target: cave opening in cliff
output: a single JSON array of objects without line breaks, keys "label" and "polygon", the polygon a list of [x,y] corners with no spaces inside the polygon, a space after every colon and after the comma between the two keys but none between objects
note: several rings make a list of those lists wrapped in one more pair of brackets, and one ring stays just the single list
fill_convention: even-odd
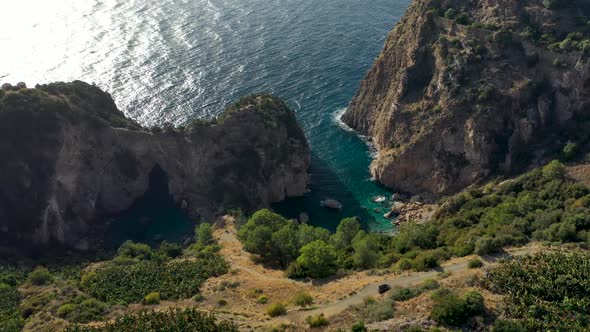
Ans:
[{"label": "cave opening in cliff", "polygon": [[181,243],[192,231],[192,223],[182,210],[176,205],[170,193],[168,175],[160,165],[156,164],[149,173],[149,185],[144,194],[136,200],[128,210],[115,217],[109,228],[106,240],[107,245],[114,248],[128,240],[156,245],[164,241]]}]

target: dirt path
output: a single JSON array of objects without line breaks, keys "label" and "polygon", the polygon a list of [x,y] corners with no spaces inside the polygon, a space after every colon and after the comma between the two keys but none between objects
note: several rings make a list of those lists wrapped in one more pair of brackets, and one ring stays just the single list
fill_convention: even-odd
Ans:
[{"label": "dirt path", "polygon": [[[328,317],[335,316],[346,310],[351,306],[362,304],[367,297],[371,296],[377,298],[389,295],[379,295],[377,289],[379,285],[385,283],[395,287],[407,287],[416,285],[423,282],[427,279],[436,277],[438,273],[443,272],[459,273],[469,270],[468,265],[469,257],[457,259],[448,262],[438,269],[425,272],[408,272],[400,275],[392,273],[384,276],[369,275],[366,271],[354,273],[332,281],[324,281],[316,284],[309,282],[298,281],[285,278],[282,270],[269,268],[252,261],[252,255],[244,251],[241,243],[237,237],[234,221],[231,217],[226,217],[216,223],[215,237],[222,248],[220,252],[227,260],[233,270],[240,270],[238,278],[246,289],[261,288],[269,298],[269,303],[280,302],[286,303],[298,291],[305,290],[313,295],[317,304],[317,308],[311,310],[289,307],[287,315],[269,319],[265,314],[265,306],[256,305],[255,300],[249,299],[242,294],[241,299],[229,302],[242,304],[232,309],[247,313],[267,322],[263,325],[281,323],[290,321],[301,323],[310,315],[323,314]],[[533,245],[508,251],[508,254],[517,256],[533,252],[539,247]],[[486,265],[493,265],[499,256],[482,257]],[[221,279],[230,278],[232,276],[222,276]],[[214,279],[209,280],[214,283],[218,281]]]},{"label": "dirt path", "polygon": [[[405,275],[401,275],[394,277],[384,278],[383,280],[369,284],[358,290],[355,294],[348,297],[329,304],[323,305],[313,310],[289,312],[286,318],[295,321],[302,321],[309,315],[323,314],[328,317],[336,315],[349,308],[350,306],[362,304],[365,298],[371,296],[376,298],[381,297],[377,290],[378,286],[382,284],[388,284],[394,287],[407,287],[416,285],[423,282],[428,279],[436,277],[439,272],[447,272],[456,273],[468,270],[468,261],[458,263],[445,265],[438,269],[425,272],[410,272]],[[524,247],[507,252],[513,256],[524,255],[533,252],[536,248]],[[493,265],[499,257],[497,256],[482,257],[485,265]]]}]

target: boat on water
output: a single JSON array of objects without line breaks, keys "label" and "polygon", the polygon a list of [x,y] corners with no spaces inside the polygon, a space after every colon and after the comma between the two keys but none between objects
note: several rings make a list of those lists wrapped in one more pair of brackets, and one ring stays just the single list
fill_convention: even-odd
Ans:
[{"label": "boat on water", "polygon": [[342,204],[339,202],[333,199],[328,199],[320,201],[320,205],[321,207],[333,209],[338,210],[342,209]]}]

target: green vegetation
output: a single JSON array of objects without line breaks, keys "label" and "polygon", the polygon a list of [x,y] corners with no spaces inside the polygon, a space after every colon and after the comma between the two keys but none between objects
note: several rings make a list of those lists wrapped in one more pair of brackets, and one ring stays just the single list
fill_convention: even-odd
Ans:
[{"label": "green vegetation", "polygon": [[203,313],[194,308],[190,308],[184,310],[176,309],[172,309],[166,312],[143,312],[136,314],[129,314],[117,319],[113,323],[108,323],[102,327],[78,326],[71,326],[66,329],[66,332],[88,332],[131,331],[153,332],[168,331],[175,331],[198,332],[202,331],[215,332],[238,332],[237,326],[229,322],[218,322],[213,315]]},{"label": "green vegetation", "polygon": [[329,320],[324,316],[323,312],[322,314],[312,316],[308,316],[306,319],[306,323],[308,323],[311,328],[321,327],[329,325]]},{"label": "green vegetation", "polygon": [[509,245],[524,245],[532,239],[556,242],[583,242],[588,240],[588,231],[590,227],[590,191],[584,186],[566,178],[563,165],[556,161],[532,171],[518,178],[493,187],[488,186],[483,189],[473,189],[446,200],[438,212],[434,223],[430,225],[411,225],[408,230],[400,229],[399,241],[405,245],[397,247],[403,252],[413,249],[427,250],[436,247],[460,256],[473,253],[484,254],[494,253]]},{"label": "green vegetation", "polygon": [[433,320],[440,324],[452,326],[459,326],[466,322],[468,318],[482,314],[484,310],[483,296],[479,293],[475,291],[468,292],[461,297],[449,289],[443,288],[433,293],[432,298],[434,305],[431,312],[431,316]]},{"label": "green vegetation", "polygon": [[27,280],[33,285],[39,286],[48,284],[49,283],[53,280],[53,276],[52,275],[47,268],[41,267],[37,267],[30,273],[29,274]]},{"label": "green vegetation", "polygon": [[434,290],[440,287],[439,283],[436,280],[430,279],[419,285],[415,287],[411,287],[405,288],[397,287],[392,290],[392,294],[391,299],[395,301],[406,301],[416,297],[427,291]]},{"label": "green vegetation", "polygon": [[266,295],[262,295],[257,298],[257,302],[260,304],[267,304],[268,302],[268,297]]},{"label": "green vegetation", "polygon": [[468,262],[468,267],[471,269],[475,269],[480,268],[485,264],[479,259],[473,259]]},{"label": "green vegetation", "polygon": [[506,314],[514,321],[497,323],[503,326],[511,325],[519,327],[515,331],[586,331],[590,329],[590,314],[588,310],[590,306],[590,255],[585,252],[564,253],[560,252],[545,252],[518,258],[506,262],[491,271],[484,280],[484,285],[492,291],[505,295]]},{"label": "green vegetation", "polygon": [[393,301],[389,299],[382,301],[378,301],[369,299],[366,303],[366,306],[364,312],[364,317],[370,322],[377,322],[382,321],[393,318],[395,310]]},{"label": "green vegetation", "polygon": [[84,275],[82,285],[84,290],[89,294],[101,300],[113,303],[138,303],[142,301],[145,295],[151,292],[158,292],[164,299],[174,299],[189,298],[195,295],[204,281],[213,276],[217,276],[227,273],[228,265],[220,256],[212,255],[208,258],[191,261],[175,261],[163,263],[153,262],[142,262],[127,266],[109,266]]},{"label": "green vegetation", "polygon": [[309,306],[313,304],[314,300],[312,296],[308,293],[303,291],[296,293],[293,299],[293,303],[296,305],[303,307]]},{"label": "green vegetation", "polygon": [[25,322],[21,317],[19,309],[20,296],[15,285],[9,285],[5,283],[0,283],[0,331],[13,332],[20,331]]},{"label": "green vegetation", "polygon": [[284,304],[279,302],[280,303],[275,303],[270,305],[267,309],[267,314],[271,317],[275,317],[285,315],[287,312],[286,308]]},{"label": "green vegetation", "polygon": [[286,268],[286,276],[293,278],[301,278],[305,277],[320,278],[332,275],[338,268],[349,269],[363,269],[370,268],[383,264],[380,252],[387,244],[388,237],[374,234],[368,234],[361,229],[359,221],[354,218],[347,218],[342,220],[335,233],[331,235],[328,230],[318,227],[298,224],[268,210],[259,210],[239,229],[238,236],[244,245],[244,249],[260,256],[265,262],[277,263]]},{"label": "green vegetation", "polygon": [[95,299],[90,298],[82,301],[78,303],[68,303],[60,306],[57,312],[58,316],[67,320],[71,322],[82,323],[89,323],[87,322],[102,320],[104,315],[108,309],[107,305]]},{"label": "green vegetation", "polygon": [[357,321],[359,322],[354,323],[351,328],[351,332],[367,332],[368,330],[366,327],[364,322],[362,321]]},{"label": "green vegetation", "polygon": [[154,305],[159,304],[161,300],[160,293],[156,292],[151,292],[144,297],[143,302],[145,304],[150,305]]}]

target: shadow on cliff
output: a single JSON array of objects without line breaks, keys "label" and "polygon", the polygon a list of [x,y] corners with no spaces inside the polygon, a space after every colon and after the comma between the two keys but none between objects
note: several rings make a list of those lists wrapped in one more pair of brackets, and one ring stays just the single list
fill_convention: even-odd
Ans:
[{"label": "shadow on cliff", "polygon": [[[272,207],[274,211],[286,217],[290,218],[297,219],[300,213],[306,213],[309,217],[309,224],[326,228],[331,231],[335,231],[342,218],[350,217],[359,217],[364,228],[367,226],[369,221],[372,221],[372,217],[369,212],[357,199],[345,184],[340,180],[338,176],[326,162],[319,158],[317,154],[312,153],[312,158],[310,172],[310,190],[302,197],[288,199],[284,202],[273,204]],[[340,211],[324,208],[320,206],[320,201],[328,198],[335,199],[341,203],[343,207]]]},{"label": "shadow on cliff", "polygon": [[156,164],[149,174],[149,186],[145,194],[136,200],[129,209],[113,218],[106,233],[105,240],[105,247],[113,249],[117,247],[127,240],[155,245],[163,241],[181,243],[185,237],[190,235],[193,230],[194,225],[189,218],[174,202],[169,189],[169,177],[162,168]]}]

